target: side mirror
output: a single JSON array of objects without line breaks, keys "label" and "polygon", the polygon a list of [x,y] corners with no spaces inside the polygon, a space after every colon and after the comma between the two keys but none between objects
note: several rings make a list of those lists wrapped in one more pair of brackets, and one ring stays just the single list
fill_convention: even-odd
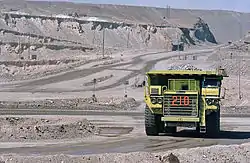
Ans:
[{"label": "side mirror", "polygon": [[145,81],[145,79],[142,83],[142,84],[144,87],[146,83]]},{"label": "side mirror", "polygon": [[162,88],[162,92],[166,91],[167,90],[167,86],[163,86]]}]

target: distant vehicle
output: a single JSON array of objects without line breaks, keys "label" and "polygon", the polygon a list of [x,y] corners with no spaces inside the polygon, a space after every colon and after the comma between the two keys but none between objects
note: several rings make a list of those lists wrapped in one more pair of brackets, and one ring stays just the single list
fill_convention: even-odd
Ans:
[{"label": "distant vehicle", "polygon": [[182,42],[172,42],[172,51],[184,51],[184,43]]},{"label": "distant vehicle", "polygon": [[224,69],[218,69],[214,71],[188,70],[153,70],[146,73],[146,81],[144,94],[146,106],[145,107],[145,131],[148,136],[155,136],[161,133],[175,133],[178,126],[187,127],[196,127],[198,133],[214,134],[218,134],[220,130],[220,104],[221,86],[223,77],[227,77],[226,73]]}]

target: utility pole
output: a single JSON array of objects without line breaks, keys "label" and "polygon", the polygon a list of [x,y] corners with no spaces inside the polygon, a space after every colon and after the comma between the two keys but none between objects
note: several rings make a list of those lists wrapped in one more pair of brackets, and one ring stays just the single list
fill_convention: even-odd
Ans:
[{"label": "utility pole", "polygon": [[125,93],[124,97],[127,98],[128,97],[127,92],[127,85],[129,85],[129,81],[127,79],[124,83],[124,87],[125,85],[124,90],[124,95]]},{"label": "utility pole", "polygon": [[96,89],[97,79],[95,78],[94,77],[93,82],[94,86],[92,98],[94,102],[97,102],[96,93],[95,95]]},{"label": "utility pole", "polygon": [[19,54],[21,47],[20,36],[19,38],[18,36],[18,55],[21,55]]},{"label": "utility pole", "polygon": [[127,42],[127,48],[129,48],[129,43],[130,35],[130,31],[133,29],[130,29],[126,28],[128,29]]},{"label": "utility pole", "polygon": [[93,92],[93,93],[92,97],[96,97],[95,93],[96,91],[96,83],[97,81],[95,77],[93,80],[94,87]]},{"label": "utility pole", "polygon": [[176,33],[177,37],[177,41],[178,51],[179,57],[180,55],[180,42],[179,38],[180,40],[178,33]]},{"label": "utility pole", "polygon": [[[179,49],[179,43],[178,34],[176,30],[176,37],[177,45],[178,55],[180,61],[181,59]],[[176,44],[176,43],[175,41],[173,45]]]},{"label": "utility pole", "polygon": [[[238,72],[238,93],[239,99],[243,98],[241,96],[241,87],[240,89],[241,85],[241,58],[239,55],[239,59]],[[238,23],[239,21],[240,28],[239,32],[240,36],[240,42],[242,42],[242,25],[239,19]]]},{"label": "utility pole", "polygon": [[240,82],[241,78],[241,61],[239,58],[239,64],[238,68],[239,66],[238,71],[238,89],[239,93],[238,91],[239,97],[240,100],[241,98],[241,89],[240,88],[241,84],[241,80]]},{"label": "utility pole", "polygon": [[102,49],[102,53],[104,59],[104,55],[105,45],[105,28],[103,28],[103,38]]},{"label": "utility pole", "polygon": [[170,19],[170,6],[168,4],[166,7],[166,18]]},{"label": "utility pole", "polygon": [[170,19],[171,8],[172,7],[168,6],[168,18]]},{"label": "utility pole", "polygon": [[166,7],[166,20],[168,17],[168,4]]},{"label": "utility pole", "polygon": [[92,43],[94,46],[95,42],[95,30],[94,30]]},{"label": "utility pole", "polygon": [[29,32],[28,41],[28,55],[31,60],[32,58],[30,54],[30,45],[31,47],[30,42],[30,34]]}]

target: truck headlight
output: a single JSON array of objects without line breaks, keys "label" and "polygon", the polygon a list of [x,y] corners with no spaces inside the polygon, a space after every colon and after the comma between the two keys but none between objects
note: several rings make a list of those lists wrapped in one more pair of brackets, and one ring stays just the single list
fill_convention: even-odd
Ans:
[{"label": "truck headlight", "polygon": [[219,103],[219,99],[213,99],[210,98],[206,99],[207,104],[210,105],[217,105]]},{"label": "truck headlight", "polygon": [[158,104],[162,104],[163,102],[162,98],[160,97],[161,98],[157,98],[157,102]]},{"label": "truck headlight", "polygon": [[212,99],[206,99],[207,104],[210,105],[212,104]]},{"label": "truck headlight", "polygon": [[213,98],[212,103],[215,105],[219,104],[219,99],[214,99]]},{"label": "truck headlight", "polygon": [[155,98],[151,98],[151,100],[152,104],[156,104],[157,103],[157,99]]}]

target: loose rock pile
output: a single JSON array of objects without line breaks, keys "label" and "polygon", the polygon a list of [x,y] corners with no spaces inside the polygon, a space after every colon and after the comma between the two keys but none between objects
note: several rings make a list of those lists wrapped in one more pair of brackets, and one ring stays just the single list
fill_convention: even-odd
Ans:
[{"label": "loose rock pile", "polygon": [[68,123],[66,119],[41,119],[29,118],[9,117],[4,118],[0,118],[0,141],[22,141],[41,140],[62,139],[77,138],[81,138],[90,136],[94,134],[98,134],[99,129],[90,123],[86,119],[78,120],[72,120],[68,121]]},{"label": "loose rock pile", "polygon": [[169,68],[167,69],[172,70],[200,70],[201,72],[201,69],[199,69],[190,64],[183,64],[181,65],[176,65],[172,66]]}]

